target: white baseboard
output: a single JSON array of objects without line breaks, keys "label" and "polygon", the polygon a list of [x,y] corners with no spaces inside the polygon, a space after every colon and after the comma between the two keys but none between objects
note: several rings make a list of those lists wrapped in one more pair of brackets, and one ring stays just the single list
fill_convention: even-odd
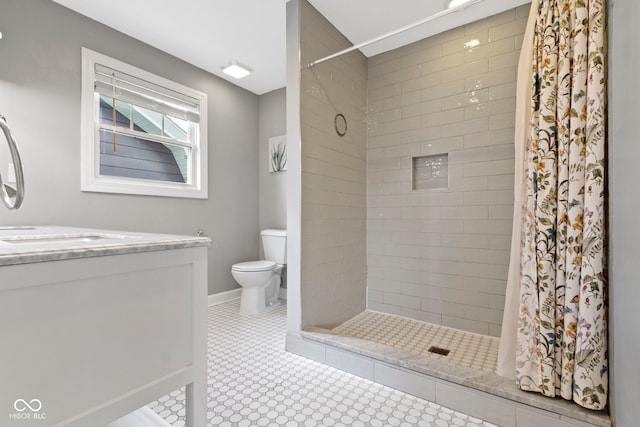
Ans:
[{"label": "white baseboard", "polygon": [[208,298],[208,305],[210,306],[222,304],[236,299],[240,298],[242,288],[238,288],[232,290],[218,293],[209,295]]},{"label": "white baseboard", "polygon": [[170,424],[152,410],[145,406],[107,425],[106,427],[170,427]]}]

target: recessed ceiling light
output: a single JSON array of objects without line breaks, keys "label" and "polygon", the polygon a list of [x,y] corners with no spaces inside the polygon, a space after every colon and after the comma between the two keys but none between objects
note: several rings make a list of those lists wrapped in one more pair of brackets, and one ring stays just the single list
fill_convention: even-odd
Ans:
[{"label": "recessed ceiling light", "polygon": [[470,1],[471,0],[449,0],[447,6],[449,9],[460,6]]},{"label": "recessed ceiling light", "polygon": [[249,75],[253,70],[250,68],[241,64],[236,61],[231,61],[228,65],[221,67],[222,71],[226,74],[237,79],[243,78]]}]

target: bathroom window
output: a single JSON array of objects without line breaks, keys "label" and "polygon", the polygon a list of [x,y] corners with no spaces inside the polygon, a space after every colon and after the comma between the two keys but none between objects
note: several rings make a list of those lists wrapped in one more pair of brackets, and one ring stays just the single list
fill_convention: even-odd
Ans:
[{"label": "bathroom window", "polygon": [[205,94],[88,49],[82,48],[82,191],[118,193],[192,198],[207,198],[207,98]]}]

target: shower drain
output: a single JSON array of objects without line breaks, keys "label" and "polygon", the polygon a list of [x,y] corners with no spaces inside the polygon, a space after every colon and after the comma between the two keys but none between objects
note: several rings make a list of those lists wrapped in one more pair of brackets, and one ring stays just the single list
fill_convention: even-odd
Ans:
[{"label": "shower drain", "polygon": [[432,346],[426,351],[440,355],[447,356],[450,352],[450,350],[434,346]]}]

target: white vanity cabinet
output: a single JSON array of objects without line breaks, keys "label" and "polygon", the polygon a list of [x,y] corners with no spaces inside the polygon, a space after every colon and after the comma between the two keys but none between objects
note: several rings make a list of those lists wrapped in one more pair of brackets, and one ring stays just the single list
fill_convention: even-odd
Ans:
[{"label": "white vanity cabinet", "polygon": [[99,242],[100,238],[75,241],[71,238],[58,245],[55,240],[41,239],[40,251],[28,252],[22,242],[15,259],[11,257],[0,233],[0,275],[0,421],[2,426],[103,426],[185,385],[187,426],[202,427],[206,426],[207,272],[207,239],[161,236],[154,241],[152,235],[146,235],[120,245],[116,242]]}]

